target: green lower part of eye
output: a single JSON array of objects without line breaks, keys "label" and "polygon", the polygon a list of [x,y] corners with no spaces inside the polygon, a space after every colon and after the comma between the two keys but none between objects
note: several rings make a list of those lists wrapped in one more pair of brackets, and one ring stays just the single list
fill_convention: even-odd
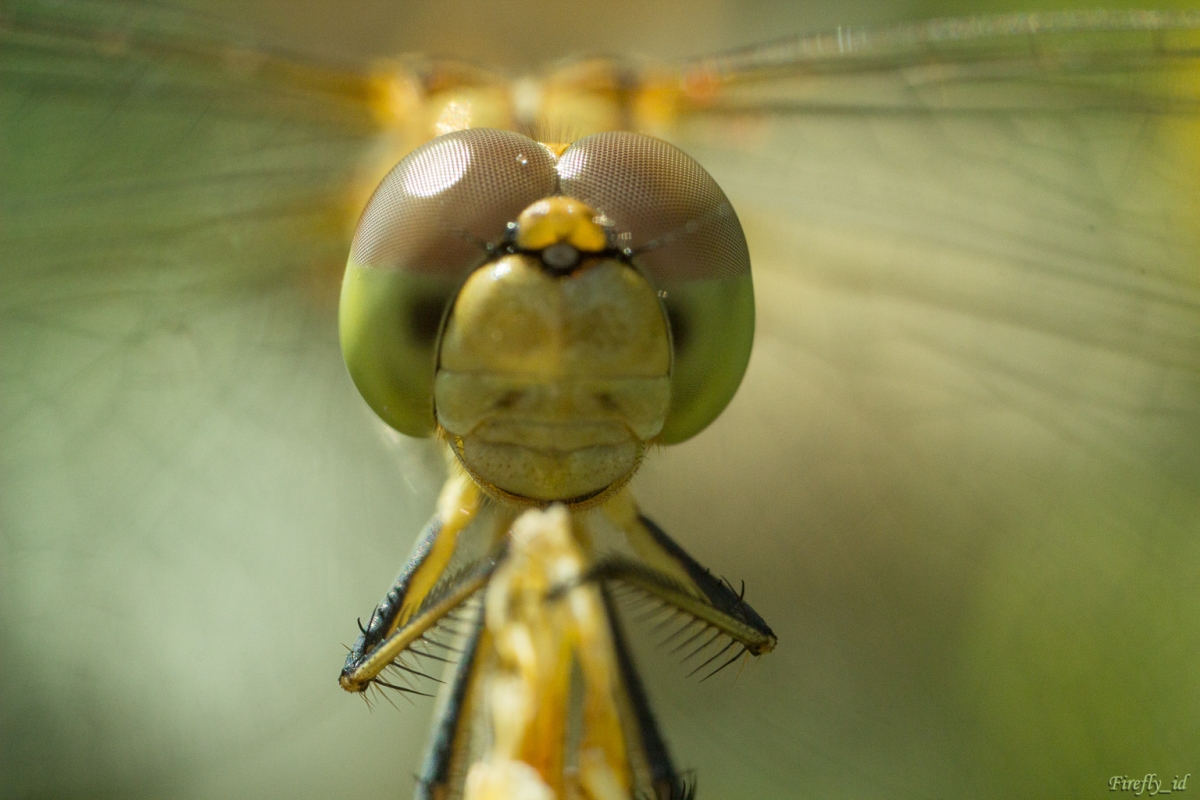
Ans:
[{"label": "green lower part of eye", "polygon": [[435,430],[433,402],[433,378],[436,362],[438,326],[442,312],[453,297],[456,287],[449,282],[395,270],[365,268],[351,261],[345,272],[339,308],[339,330],[343,356],[355,385],[372,409],[391,427],[409,436],[430,436]]},{"label": "green lower part of eye", "polygon": [[[389,426],[409,436],[429,436],[435,431],[433,379],[436,368],[438,325],[442,312],[453,298],[458,287],[446,281],[400,271],[363,267],[351,261],[346,268],[339,309],[341,349],[351,376],[364,399]],[[665,303],[677,340],[673,355],[670,410],[658,441],[668,444],[684,441],[707,427],[727,406],[740,384],[749,359],[754,332],[754,303],[751,277],[746,275],[729,280],[695,281],[667,287]]]},{"label": "green lower part of eye", "polygon": [[727,406],[740,384],[749,360],[753,340],[755,313],[752,281],[749,273],[732,279],[688,282],[667,287],[664,302],[675,336],[673,354],[671,403],[666,422],[658,441],[668,444],[684,441],[707,427]]}]

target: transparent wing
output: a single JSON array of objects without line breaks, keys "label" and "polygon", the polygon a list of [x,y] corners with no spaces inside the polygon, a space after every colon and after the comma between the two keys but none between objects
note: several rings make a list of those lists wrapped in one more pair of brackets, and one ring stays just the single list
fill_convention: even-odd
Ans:
[{"label": "transparent wing", "polygon": [[1083,14],[972,19],[788,40],[694,62],[686,73],[693,97],[675,136],[727,192],[745,226],[754,268],[759,327],[748,375],[731,407],[709,432],[649,463],[638,490],[649,513],[725,576],[747,579],[747,597],[774,627],[780,643],[714,712],[687,683],[651,687],[676,699],[662,725],[705,771],[701,790],[717,796],[1074,796],[1106,791],[1113,775],[1156,772],[1165,785],[1185,774],[1199,724],[1188,703],[1198,686],[1189,658],[1200,640],[1193,580],[1200,559],[1200,164],[1195,15]]},{"label": "transparent wing", "polygon": [[[424,724],[404,730],[343,700],[332,679],[350,641],[354,609],[369,608],[427,515],[442,465],[418,447],[389,448],[346,378],[336,339],[336,298],[352,220],[348,186],[374,132],[360,77],[219,39],[199,15],[153,8],[66,4],[6,4],[0,36],[0,343],[3,404],[0,455],[0,660],[7,676],[0,698],[0,782],[12,796],[295,796],[352,781],[362,755],[384,758],[405,734],[419,748]],[[314,783],[304,763],[336,764]]]}]

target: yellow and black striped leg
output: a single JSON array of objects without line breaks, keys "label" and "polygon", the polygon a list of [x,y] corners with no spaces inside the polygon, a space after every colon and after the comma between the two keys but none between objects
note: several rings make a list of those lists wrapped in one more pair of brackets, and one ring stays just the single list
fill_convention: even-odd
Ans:
[{"label": "yellow and black striped leg", "polygon": [[640,556],[640,561],[616,555],[596,561],[586,578],[629,588],[684,615],[689,621],[668,638],[675,639],[690,631],[690,635],[674,646],[678,652],[693,648],[685,658],[704,652],[723,638],[729,639],[724,647],[708,654],[708,658],[693,670],[693,674],[711,667],[705,678],[710,677],[745,654],[758,656],[773,650],[778,639],[765,621],[732,587],[703,567],[651,520],[640,514],[628,492],[623,492],[604,505],[604,513],[623,530],[633,550]]},{"label": "yellow and black striped leg", "polygon": [[[437,511],[391,589],[377,607],[366,627],[360,626],[360,635],[352,646],[339,680],[342,687],[350,692],[363,692],[373,684],[411,693],[421,693],[411,687],[392,684],[379,676],[382,671],[392,666],[404,673],[419,677],[431,677],[398,660],[401,654],[425,636],[485,583],[495,564],[494,558],[488,558],[454,575],[446,575],[446,569],[455,554],[460,533],[477,516],[482,500],[480,489],[466,476],[458,472],[449,478],[439,498]],[[416,654],[438,661],[448,659],[427,649]],[[425,639],[431,649],[445,646]]]},{"label": "yellow and black striped leg", "polygon": [[653,800],[693,800],[695,792],[694,783],[690,784],[681,777],[674,766],[665,740],[661,734],[644,688],[633,661],[609,590],[602,586],[601,591],[607,615],[617,663],[620,674],[623,700],[629,711],[623,717],[631,720],[636,730],[628,734],[630,758],[635,769],[643,769],[647,774],[654,793]]},{"label": "yellow and black striped leg", "polygon": [[418,779],[414,800],[443,800],[451,795],[456,780],[460,781],[467,768],[465,760],[470,757],[471,721],[475,719],[481,686],[486,672],[477,667],[489,645],[481,607],[473,616],[470,632],[464,637],[462,651],[450,682],[446,688],[429,746]]}]

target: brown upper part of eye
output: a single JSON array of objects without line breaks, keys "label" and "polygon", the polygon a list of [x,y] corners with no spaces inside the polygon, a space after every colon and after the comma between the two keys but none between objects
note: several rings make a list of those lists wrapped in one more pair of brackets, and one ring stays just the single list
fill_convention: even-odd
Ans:
[{"label": "brown upper part of eye", "polygon": [[350,258],[362,267],[408,271],[459,282],[486,258],[486,245],[500,241],[508,224],[535,202],[558,195],[582,201],[598,211],[616,246],[635,251],[638,265],[657,286],[666,287],[682,281],[735,278],[749,272],[749,257],[739,221],[721,189],[696,161],[666,142],[638,134],[617,131],[590,136],[569,145],[558,159],[544,146],[520,134],[492,129],[470,129],[441,136],[414,150],[391,171],[374,194],[361,218]]},{"label": "brown upper part of eye", "polygon": [[460,281],[485,258],[485,246],[503,236],[506,225],[533,202],[557,193],[557,177],[551,152],[530,138],[512,132],[489,129],[470,129],[441,136],[414,150],[387,175],[374,194],[360,220],[351,251],[351,260],[363,267],[407,271]]},{"label": "brown upper part of eye", "polygon": [[733,278],[749,273],[751,263],[740,223],[722,190],[699,164],[677,148],[661,140],[626,132],[609,132],[586,137],[571,145],[562,155],[557,166],[561,193],[582,201],[599,211],[615,238],[616,246],[635,250],[637,263],[657,286],[663,287],[683,281]]}]

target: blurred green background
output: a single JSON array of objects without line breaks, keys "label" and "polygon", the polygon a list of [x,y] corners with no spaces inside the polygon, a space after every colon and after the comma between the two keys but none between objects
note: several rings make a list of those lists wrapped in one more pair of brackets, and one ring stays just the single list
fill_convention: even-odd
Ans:
[{"label": "blurred green background", "polygon": [[[745,670],[698,684],[661,652],[642,656],[651,694],[680,766],[698,768],[701,798],[1108,797],[1110,776],[1200,772],[1200,249],[1193,123],[1130,109],[1088,114],[841,114],[720,120],[681,127],[677,138],[725,187],[747,228],[760,307],[756,350],[743,387],[726,414],[696,440],[653,454],[634,486],[645,510],[704,563],[733,580],[780,635],[779,650]],[[433,704],[367,709],[335,684],[346,644],[390,583],[431,510],[442,472],[433,446],[390,436],[371,416],[344,372],[336,340],[335,284],[346,250],[318,208],[360,154],[354,130],[305,118],[302,101],[257,108],[253,95],[200,82],[180,96],[154,90],[154,69],[136,64],[28,90],[26,53],[7,39],[0,76],[0,386],[0,798],[410,796]],[[775,2],[441,3],[221,2],[192,6],[242,32],[320,57],[355,59],[412,51],[450,55],[520,73],[563,55],[596,52],[679,58],[815,29],[953,14],[1029,10],[1020,3]]]}]

